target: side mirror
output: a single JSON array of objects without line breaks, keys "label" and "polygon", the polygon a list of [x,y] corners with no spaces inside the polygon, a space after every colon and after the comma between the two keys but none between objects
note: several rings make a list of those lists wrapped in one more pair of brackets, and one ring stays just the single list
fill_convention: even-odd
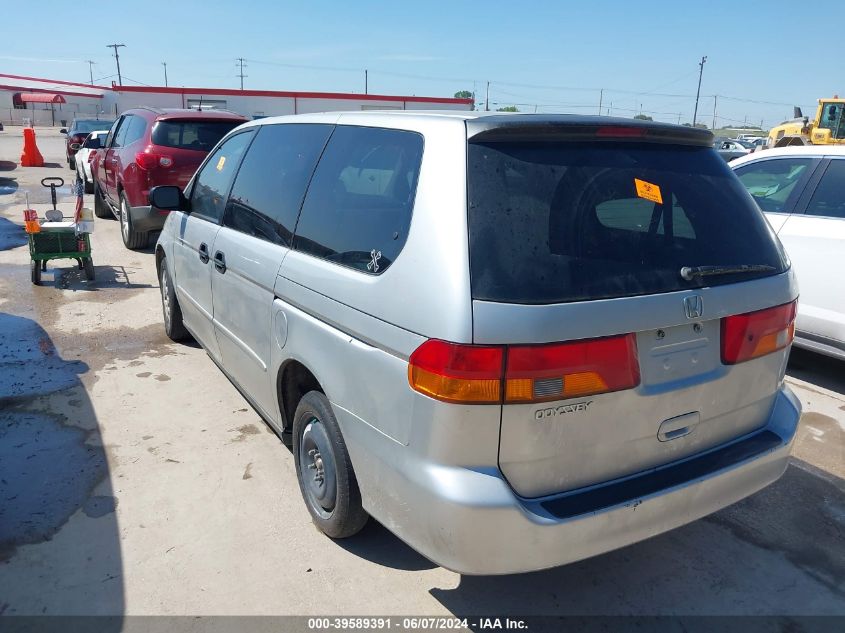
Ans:
[{"label": "side mirror", "polygon": [[63,128],[59,130],[60,134],[65,134],[66,136],[68,132],[66,128]]},{"label": "side mirror", "polygon": [[186,210],[188,205],[185,197],[179,187],[166,185],[152,188],[149,193],[149,200],[151,205],[156,208],[164,210]]},{"label": "side mirror", "polygon": [[74,151],[78,151],[80,149],[81,145],[78,143],[73,143],[70,145],[70,149]]}]

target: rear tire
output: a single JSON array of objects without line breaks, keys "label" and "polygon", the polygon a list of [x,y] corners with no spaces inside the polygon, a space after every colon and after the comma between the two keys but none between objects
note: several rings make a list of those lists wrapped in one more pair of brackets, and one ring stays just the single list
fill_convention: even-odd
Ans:
[{"label": "rear tire", "polygon": [[95,271],[93,263],[92,258],[88,257],[88,258],[83,259],[83,266],[86,278],[89,281],[95,281]]},{"label": "rear tire", "polygon": [[87,180],[83,171],[82,178],[84,185],[84,192],[88,194],[94,193],[94,186],[92,182]]},{"label": "rear tire", "polygon": [[362,505],[361,495],[344,440],[328,399],[319,391],[311,391],[304,395],[297,406],[293,422],[294,458],[300,489],[312,519],[316,526],[329,537],[338,539],[352,536],[361,530],[367,522],[368,516]]},{"label": "rear tire", "polygon": [[147,233],[139,232],[133,230],[131,222],[130,208],[125,195],[122,191],[120,197],[120,217],[121,233],[124,244],[129,250],[136,250],[146,247],[148,242],[148,237]]},{"label": "rear tire", "polygon": [[41,274],[42,262],[37,260],[32,260],[30,268],[31,268],[31,280],[34,285],[41,285]]},{"label": "rear tire", "polygon": [[70,169],[74,171],[76,170],[76,163],[75,158],[72,158],[72,157],[68,159],[68,164]]},{"label": "rear tire", "polygon": [[114,219],[114,215],[104,198],[101,190],[96,181],[93,183],[94,203],[94,213],[96,217],[105,219],[106,218]]},{"label": "rear tire", "polygon": [[159,277],[165,330],[168,337],[175,342],[179,342],[189,337],[189,334],[183,323],[182,312],[175,294],[174,288],[168,272],[166,258],[163,258],[160,263],[160,273]]}]

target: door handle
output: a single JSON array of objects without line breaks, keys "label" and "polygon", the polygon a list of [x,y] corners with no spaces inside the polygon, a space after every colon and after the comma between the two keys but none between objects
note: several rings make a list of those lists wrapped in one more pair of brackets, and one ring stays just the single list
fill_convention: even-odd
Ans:
[{"label": "door handle", "polygon": [[199,247],[199,258],[204,264],[209,262],[209,258],[208,247],[206,243],[202,242]]},{"label": "door handle", "polygon": [[214,265],[218,272],[222,273],[226,273],[226,266],[224,253],[217,251],[214,256]]}]

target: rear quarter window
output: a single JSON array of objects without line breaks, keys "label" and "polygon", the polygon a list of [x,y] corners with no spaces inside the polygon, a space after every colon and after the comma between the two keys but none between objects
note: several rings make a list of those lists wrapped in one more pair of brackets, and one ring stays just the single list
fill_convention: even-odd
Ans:
[{"label": "rear quarter window", "polygon": [[367,273],[380,274],[396,259],[405,243],[410,224],[423,150],[423,137],[416,132],[368,127],[338,126],[332,135],[316,169],[303,205],[294,240],[294,249]]}]

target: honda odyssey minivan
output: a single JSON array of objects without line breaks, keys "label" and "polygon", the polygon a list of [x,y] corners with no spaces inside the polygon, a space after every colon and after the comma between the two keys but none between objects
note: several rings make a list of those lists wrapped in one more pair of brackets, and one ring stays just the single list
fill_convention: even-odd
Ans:
[{"label": "honda odyssey minivan", "polygon": [[467,574],[503,574],[558,566],[632,543],[708,515],[773,483],[785,471],[801,407],[784,383],[799,290],[782,248],[754,202],[714,149],[710,132],[663,124],[600,117],[417,112],[355,112],[269,118],[236,127],[212,151],[184,190],[160,186],[149,193],[154,208],[172,209],[155,249],[166,333],[176,341],[191,334],[273,429],[291,444],[302,495],[316,525],[332,538],[351,537],[372,516],[425,556],[447,568]]}]

